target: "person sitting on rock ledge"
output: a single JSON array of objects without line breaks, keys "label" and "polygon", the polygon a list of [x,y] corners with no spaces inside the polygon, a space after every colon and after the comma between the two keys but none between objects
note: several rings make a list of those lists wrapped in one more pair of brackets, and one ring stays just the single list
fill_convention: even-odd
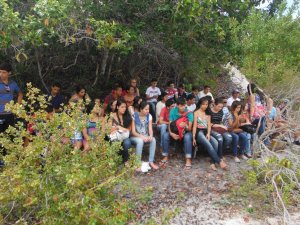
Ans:
[{"label": "person sitting on rock ledge", "polygon": [[170,112],[170,122],[168,128],[169,132],[168,132],[164,134],[162,143],[163,151],[162,156],[163,154],[163,159],[161,160],[160,165],[163,168],[165,168],[168,162],[169,157],[169,145],[171,140],[180,140],[180,135],[175,133],[171,129],[171,125],[172,121],[175,121],[183,117],[187,117],[187,122],[182,122],[179,124],[179,128],[183,130],[183,137],[182,137],[184,145],[185,159],[186,157],[185,165],[184,169],[187,170],[191,169],[192,163],[192,135],[191,130],[192,132],[192,126],[194,118],[193,117],[193,113],[189,112],[187,108],[186,107],[186,100],[183,98],[178,98],[177,102],[177,106],[173,108]]}]

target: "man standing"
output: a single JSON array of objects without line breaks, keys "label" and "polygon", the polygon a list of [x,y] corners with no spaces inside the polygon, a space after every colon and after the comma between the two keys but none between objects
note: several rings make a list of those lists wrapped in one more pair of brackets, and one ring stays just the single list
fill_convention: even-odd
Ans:
[{"label": "man standing", "polygon": [[21,91],[16,82],[10,79],[9,77],[11,74],[12,69],[10,64],[6,63],[2,63],[0,66],[0,113],[4,113],[5,111],[5,105],[11,101],[16,99],[18,103],[22,103],[23,95]]},{"label": "man standing", "polygon": [[14,121],[13,116],[10,112],[5,111],[5,105],[10,102],[10,101],[15,100],[19,103],[21,103],[23,98],[23,95],[21,91],[16,82],[10,79],[12,68],[10,64],[6,63],[2,63],[0,66],[0,114],[2,123],[1,127],[1,131],[4,131],[9,125],[13,125]]}]

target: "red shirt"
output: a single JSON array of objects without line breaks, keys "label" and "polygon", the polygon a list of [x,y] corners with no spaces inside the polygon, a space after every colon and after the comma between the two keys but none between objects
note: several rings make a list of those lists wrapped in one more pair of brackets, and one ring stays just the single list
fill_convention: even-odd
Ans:
[{"label": "red shirt", "polygon": [[[163,117],[163,121],[169,122],[170,109],[169,109],[166,107],[165,107],[161,110],[160,117]],[[160,124],[159,121],[156,123]]]},{"label": "red shirt", "polygon": [[107,95],[104,100],[104,103],[108,105],[112,103],[113,101],[117,100],[112,92],[111,94]]},{"label": "red shirt", "polygon": [[173,88],[175,89],[169,89],[169,87],[166,91],[168,96],[168,99],[174,98],[177,93],[178,95],[177,89]]}]

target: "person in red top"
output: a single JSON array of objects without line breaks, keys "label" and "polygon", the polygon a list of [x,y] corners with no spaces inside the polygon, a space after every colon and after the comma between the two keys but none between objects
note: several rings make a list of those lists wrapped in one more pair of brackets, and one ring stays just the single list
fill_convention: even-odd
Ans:
[{"label": "person in red top", "polygon": [[105,97],[103,107],[103,112],[105,113],[109,113],[110,111],[109,107],[112,103],[113,102],[121,98],[119,97],[122,97],[122,86],[118,84],[116,84],[114,88],[110,94]]},{"label": "person in red top", "polygon": [[166,92],[168,95],[168,99],[173,99],[175,101],[178,97],[178,92],[176,88],[175,89],[175,85],[174,82],[170,81],[167,84],[168,86],[166,90]]},{"label": "person in red top", "polygon": [[175,101],[174,103],[173,99],[170,99],[166,101],[165,105],[166,105],[161,111],[159,119],[157,123],[157,128],[160,133],[160,145],[162,148],[162,140],[164,133],[166,133],[168,131],[168,127],[170,115],[170,111],[175,105]]}]

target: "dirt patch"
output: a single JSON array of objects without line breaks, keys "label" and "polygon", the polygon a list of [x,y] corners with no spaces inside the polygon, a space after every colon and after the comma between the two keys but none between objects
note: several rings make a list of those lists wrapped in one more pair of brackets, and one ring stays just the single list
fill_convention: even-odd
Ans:
[{"label": "dirt patch", "polygon": [[[167,168],[158,171],[142,174],[138,174],[134,177],[142,191],[148,190],[148,200],[145,202],[137,202],[135,212],[141,224],[167,224],[228,225],[242,224],[253,225],[258,225],[281,224],[280,217],[267,215],[263,220],[256,219],[248,210],[244,203],[233,201],[230,200],[230,193],[243,177],[241,171],[251,169],[245,160],[240,163],[235,163],[230,155],[226,155],[225,159],[230,168],[227,172],[219,168],[216,172],[211,170],[209,166],[209,157],[204,154],[200,154],[193,161],[193,168],[189,171],[183,171],[184,159],[182,153],[174,153],[170,160]],[[159,155],[155,158],[160,159]],[[295,215],[300,218],[299,214]]]}]

